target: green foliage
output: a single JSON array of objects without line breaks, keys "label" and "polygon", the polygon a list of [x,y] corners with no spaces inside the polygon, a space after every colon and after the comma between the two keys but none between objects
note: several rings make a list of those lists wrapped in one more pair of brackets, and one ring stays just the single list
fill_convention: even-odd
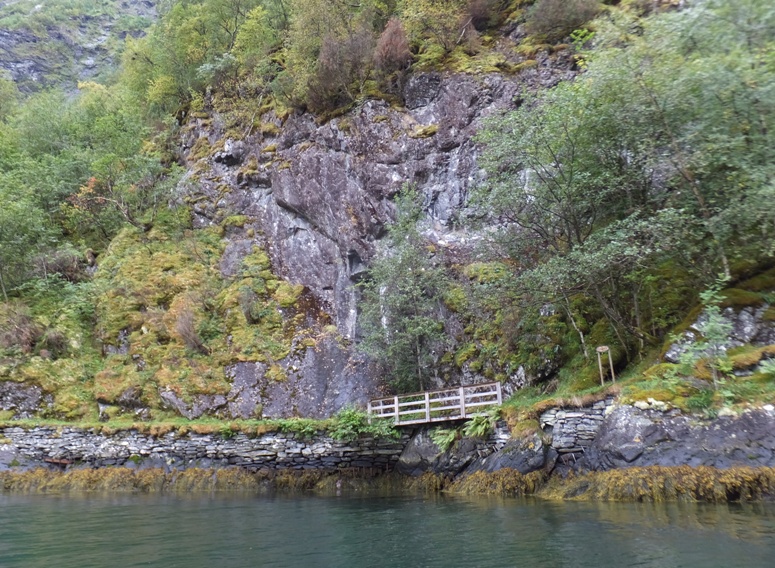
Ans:
[{"label": "green foliage", "polygon": [[431,440],[443,452],[447,452],[460,437],[460,432],[458,429],[450,428],[435,428],[430,433]]},{"label": "green foliage", "polygon": [[461,40],[465,32],[464,26],[471,23],[466,18],[467,0],[403,0],[400,4],[401,17],[405,24],[409,40],[418,47],[420,51],[432,51],[436,48],[440,48],[442,57],[451,52]]},{"label": "green foliage", "polygon": [[386,419],[369,419],[366,413],[353,407],[345,407],[338,412],[332,419],[331,423],[328,428],[328,432],[333,439],[344,441],[352,441],[356,440],[361,436],[371,436],[380,439],[398,438],[399,432],[394,428],[391,421]]},{"label": "green foliage", "polygon": [[699,294],[705,307],[699,322],[695,327],[700,336],[698,339],[686,345],[684,351],[681,355],[681,364],[692,368],[701,358],[710,366],[714,387],[717,391],[725,374],[732,372],[732,364],[727,355],[725,345],[729,339],[729,335],[732,330],[732,323],[722,315],[720,305],[722,301],[720,291],[723,284],[723,278],[716,285]]},{"label": "green foliage", "polygon": [[600,6],[597,0],[538,0],[533,7],[529,10],[526,24],[529,32],[543,37],[548,41],[553,42],[561,40],[594,18],[600,11]]},{"label": "green foliage", "polygon": [[[249,31],[260,32],[265,17],[254,10],[262,6],[261,0],[184,0],[174,3],[145,37],[137,40],[128,40],[123,55],[122,81],[149,104],[149,110],[156,113],[172,112],[189,101],[191,92],[202,91],[209,83],[225,87],[236,78],[236,64],[240,57],[230,53],[237,43],[241,26],[250,18]],[[272,43],[272,39],[249,41],[243,33],[240,43],[240,51],[249,62],[251,56]]]},{"label": "green foliage", "polygon": [[0,122],[6,119],[17,106],[19,97],[19,93],[16,85],[11,78],[0,72]]},{"label": "green foliage", "polygon": [[388,228],[388,245],[382,247],[371,268],[370,277],[361,287],[363,294],[363,320],[364,338],[360,346],[385,372],[394,388],[402,393],[423,390],[430,385],[430,379],[444,350],[445,335],[441,317],[445,292],[448,288],[446,272],[430,256],[417,226],[422,211],[415,191],[406,187],[398,197],[396,222]]},{"label": "green foliage", "polygon": [[761,362],[759,366],[759,372],[763,375],[770,380],[775,380],[775,359],[766,359]]},{"label": "green foliage", "polygon": [[775,230],[765,204],[775,186],[772,148],[774,69],[772,62],[773,13],[754,0],[734,3],[710,1],[692,5],[684,11],[657,15],[641,21],[643,34],[629,34],[634,22],[626,16],[614,16],[608,28],[601,23],[595,39],[602,47],[588,56],[586,73],[535,98],[525,95],[518,110],[492,120],[480,137],[487,147],[483,159],[489,181],[477,196],[485,211],[505,227],[492,250],[511,261],[517,275],[509,295],[517,321],[527,321],[524,314],[554,311],[570,333],[548,338],[550,344],[572,346],[584,352],[592,322],[605,321],[610,333],[598,334],[622,352],[625,363],[656,344],[696,299],[692,290],[707,286],[720,270],[729,275],[733,262],[746,257],[761,261],[772,254]]},{"label": "green foliage", "polygon": [[485,438],[493,432],[497,421],[500,417],[500,408],[493,408],[484,413],[475,416],[466,422],[462,432],[464,437]]}]

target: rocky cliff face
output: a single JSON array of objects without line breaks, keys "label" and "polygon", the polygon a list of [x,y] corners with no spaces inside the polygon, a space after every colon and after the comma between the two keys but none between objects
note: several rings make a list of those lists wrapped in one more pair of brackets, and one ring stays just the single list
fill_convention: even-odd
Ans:
[{"label": "rocky cliff face", "polygon": [[[87,81],[110,69],[115,64],[116,46],[110,44],[129,35],[138,37],[157,17],[156,0],[116,0],[113,6],[107,6],[107,11],[98,15],[84,14],[74,18],[61,19],[61,14],[50,14],[44,3],[33,6],[31,13],[26,16],[24,25],[3,28],[1,20],[15,7],[16,2],[0,2],[0,73],[7,72],[22,92],[32,92],[50,86],[59,86],[69,89],[75,88],[77,81]],[[41,25],[37,25],[36,15],[40,16]]]},{"label": "rocky cliff face", "polygon": [[[562,53],[554,56],[544,55],[539,65],[515,76],[420,73],[409,79],[403,94],[405,107],[397,108],[382,100],[368,100],[345,115],[320,125],[311,114],[297,113],[282,121],[269,112],[239,136],[230,136],[221,117],[211,112],[207,118],[193,118],[182,134],[183,155],[192,171],[183,185],[183,199],[192,204],[196,226],[202,227],[223,222],[228,216],[245,216],[248,221],[230,236],[222,264],[224,272],[233,269],[256,243],[269,251],[273,270],[294,284],[303,284],[327,314],[345,342],[358,340],[358,291],[355,286],[375,253],[375,243],[381,238],[394,213],[392,198],[406,184],[414,184],[424,199],[424,232],[446,258],[473,250],[477,236],[461,230],[457,220],[466,216],[469,191],[481,178],[475,134],[488,116],[515,106],[523,89],[547,88],[575,76],[571,57]],[[350,366],[351,372],[364,377],[364,368]],[[345,349],[340,355],[346,360],[353,353]],[[344,367],[341,358],[335,366]]]}]

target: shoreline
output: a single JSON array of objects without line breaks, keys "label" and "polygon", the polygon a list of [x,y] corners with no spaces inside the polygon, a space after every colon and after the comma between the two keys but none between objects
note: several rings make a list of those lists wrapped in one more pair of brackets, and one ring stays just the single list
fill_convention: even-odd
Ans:
[{"label": "shoreline", "polygon": [[775,502],[775,467],[721,469],[704,466],[693,468],[689,466],[626,468],[604,472],[588,472],[563,478],[536,472],[524,475],[513,469],[503,469],[493,473],[477,472],[454,480],[430,473],[415,478],[394,472],[315,470],[249,471],[233,466],[216,469],[193,468],[176,471],[114,467],[60,471],[42,468],[0,472],[0,495],[128,494],[239,493],[254,495],[290,494],[327,497],[340,496],[402,496],[440,494],[453,496],[518,498],[531,497],[547,501],[636,502],[656,503],[667,502],[746,503]]},{"label": "shoreline", "polygon": [[434,440],[434,427],[405,428],[396,439],[363,435],[348,441],[336,440],[325,432],[222,432],[113,430],[64,426],[7,426],[0,428],[0,492],[20,493],[83,491],[171,492],[236,490],[262,493],[286,490],[326,494],[340,492],[414,493],[442,492],[454,494],[513,496],[530,495],[545,499],[620,501],[701,501],[718,502],[775,500],[775,410],[771,405],[713,418],[704,418],[656,404],[644,409],[607,399],[582,408],[550,408],[539,415],[539,429],[515,437],[502,420],[486,438],[459,438],[443,451]]}]

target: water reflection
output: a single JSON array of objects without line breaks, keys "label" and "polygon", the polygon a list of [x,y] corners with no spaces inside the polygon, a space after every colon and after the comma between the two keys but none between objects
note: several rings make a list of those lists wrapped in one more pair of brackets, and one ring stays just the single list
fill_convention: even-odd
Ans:
[{"label": "water reflection", "polygon": [[349,566],[432,567],[606,567],[610,566],[685,567],[772,566],[775,553],[775,508],[767,503],[754,505],[561,503],[526,500],[458,498],[438,495],[426,498],[350,498],[222,496],[116,495],[108,496],[0,496],[0,565],[7,568],[132,566],[177,567],[345,567]]}]

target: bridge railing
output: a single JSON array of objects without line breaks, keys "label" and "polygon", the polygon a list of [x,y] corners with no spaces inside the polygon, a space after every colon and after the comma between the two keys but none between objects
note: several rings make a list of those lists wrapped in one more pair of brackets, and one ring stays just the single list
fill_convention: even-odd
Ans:
[{"label": "bridge railing", "polygon": [[466,419],[484,413],[484,408],[502,403],[501,382],[494,382],[395,396],[371,400],[368,405],[368,413],[370,417],[393,418],[396,425],[405,425]]}]

